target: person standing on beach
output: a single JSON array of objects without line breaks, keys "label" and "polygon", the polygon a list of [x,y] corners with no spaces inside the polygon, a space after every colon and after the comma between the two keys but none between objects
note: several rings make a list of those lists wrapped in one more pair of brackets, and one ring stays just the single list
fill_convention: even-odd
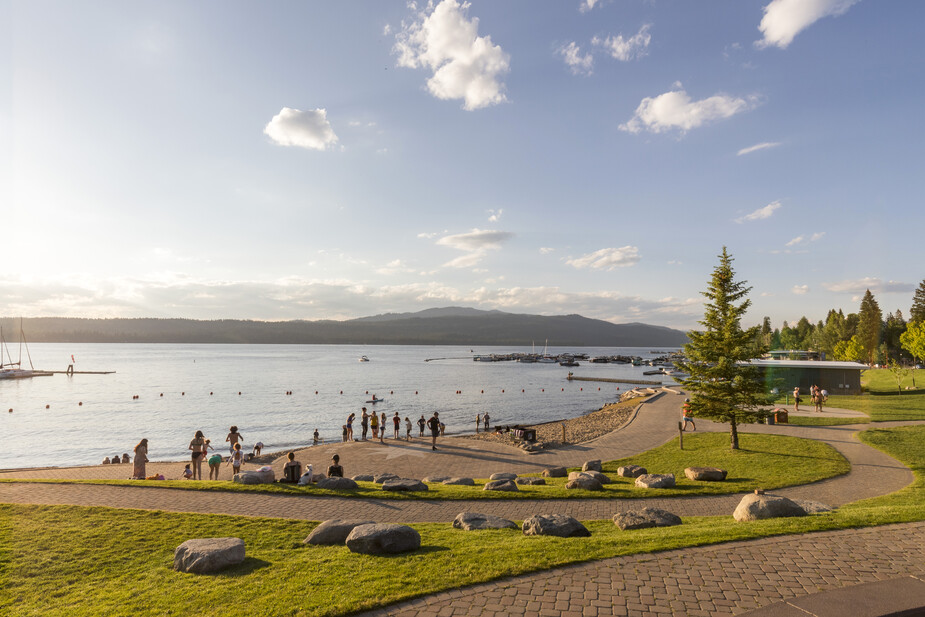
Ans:
[{"label": "person standing on beach", "polygon": [[148,441],[145,437],[134,447],[133,479],[146,479],[146,469],[145,465],[148,461],[147,457]]},{"label": "person standing on beach", "polygon": [[347,432],[346,436],[345,441],[350,442],[348,441],[353,441],[353,422],[355,418],[356,413],[352,413],[348,416],[346,426]]},{"label": "person standing on beach", "polygon": [[398,440],[400,436],[400,427],[401,419],[399,413],[396,411],[393,417],[394,433],[394,439]]},{"label": "person standing on beach", "polygon": [[379,421],[378,416],[374,411],[369,417],[370,427],[373,439],[377,439]]},{"label": "person standing on beach", "polygon": [[481,421],[481,415],[477,413],[476,422],[476,429],[475,431],[477,435],[479,432]]},{"label": "person standing on beach", "polygon": [[226,440],[229,444],[230,452],[233,454],[235,447],[239,442],[243,444],[243,437],[238,431],[238,426],[231,426],[229,434],[226,436]]},{"label": "person standing on beach", "polygon": [[189,445],[188,449],[192,451],[192,478],[195,480],[201,480],[201,468],[202,460],[205,455],[206,449],[206,442],[202,430],[198,430]]},{"label": "person standing on beach", "polygon": [[484,425],[484,430],[487,432],[489,429],[489,414],[486,410],[486,412],[483,417]]},{"label": "person standing on beach", "polygon": [[406,433],[406,441],[411,441],[412,424],[409,417],[405,417]]},{"label": "person standing on beach", "polygon": [[362,431],[362,441],[367,441],[367,437],[369,425],[369,415],[366,407],[362,407],[361,423]]},{"label": "person standing on beach", "polygon": [[420,418],[417,422],[419,429],[419,437],[423,438],[425,429],[427,422],[423,414],[422,414]]},{"label": "person standing on beach", "polygon": [[240,443],[235,444],[234,450],[228,462],[232,465],[233,472],[233,476],[239,474],[244,458]]},{"label": "person standing on beach", "polygon": [[386,413],[382,411],[380,419],[380,425],[379,429],[380,431],[380,442],[382,442],[384,438],[384,434],[386,429],[387,423]]},{"label": "person standing on beach", "polygon": [[432,450],[436,450],[436,444],[437,438],[440,432],[440,425],[439,414],[435,411],[433,415],[427,422],[428,428],[430,429],[432,437]]}]

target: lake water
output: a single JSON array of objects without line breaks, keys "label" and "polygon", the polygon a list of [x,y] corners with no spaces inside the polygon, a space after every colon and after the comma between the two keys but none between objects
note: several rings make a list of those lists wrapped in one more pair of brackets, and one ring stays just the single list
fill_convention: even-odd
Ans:
[{"label": "lake water", "polygon": [[[632,386],[623,384],[566,381],[569,370],[580,376],[655,380],[659,377],[642,377],[643,367],[582,362],[580,367],[510,362],[474,363],[473,354],[529,352],[531,348],[438,346],[35,344],[29,346],[36,369],[63,370],[75,355],[77,371],[117,371],[110,375],[61,375],[0,382],[0,468],[97,464],[106,456],[130,451],[142,437],[148,438],[150,460],[176,460],[188,457],[187,446],[196,430],[202,430],[221,453],[230,424],[238,425],[247,450],[258,440],[270,451],[310,445],[315,427],[325,441],[339,440],[348,413],[357,413],[374,392],[385,401],[374,406],[390,418],[396,412],[413,420],[438,410],[448,433],[472,432],[476,414],[490,413],[492,424],[529,423],[573,417],[598,409]],[[633,355],[653,357],[648,348],[549,348],[549,353],[582,352],[591,355]],[[367,355],[371,362],[358,362],[360,355]]]}]

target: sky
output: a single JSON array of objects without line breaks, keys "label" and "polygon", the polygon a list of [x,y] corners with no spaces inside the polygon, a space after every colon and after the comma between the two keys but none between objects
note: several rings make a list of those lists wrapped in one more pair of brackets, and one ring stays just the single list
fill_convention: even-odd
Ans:
[{"label": "sky", "polygon": [[733,256],[736,273],[752,287],[747,323],[824,319],[830,307],[855,313],[868,287],[884,311],[908,311],[915,288],[924,279],[925,83],[924,2],[864,0],[577,0],[290,2],[0,0],[0,245],[6,267],[0,270],[0,316],[338,319],[455,305],[545,315],[576,313],[617,323],[639,322],[689,329],[703,317],[703,292],[724,245]]}]

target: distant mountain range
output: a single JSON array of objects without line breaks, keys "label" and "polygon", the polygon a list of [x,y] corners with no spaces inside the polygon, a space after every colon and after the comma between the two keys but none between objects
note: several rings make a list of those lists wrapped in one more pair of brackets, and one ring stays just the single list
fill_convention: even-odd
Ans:
[{"label": "distant mountain range", "polygon": [[[689,341],[686,333],[675,329],[638,323],[617,324],[575,315],[545,316],[489,311],[459,307],[447,307],[400,314],[391,313],[343,321],[328,320],[271,322],[246,320],[134,319],[32,318],[23,319],[23,328],[28,342],[127,343],[312,344],[517,345],[546,344],[553,346],[626,346],[677,347]],[[9,345],[19,340],[19,319],[0,319],[6,341]]]}]

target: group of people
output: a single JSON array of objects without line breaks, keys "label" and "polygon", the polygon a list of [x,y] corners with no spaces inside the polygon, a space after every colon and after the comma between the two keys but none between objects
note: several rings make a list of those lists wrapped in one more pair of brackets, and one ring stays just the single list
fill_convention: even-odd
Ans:
[{"label": "group of people", "polygon": [[[361,433],[361,439],[354,438],[353,425],[357,416],[353,412],[347,417],[346,424],[342,426],[342,442],[359,441],[368,441],[371,432],[371,439],[379,439],[380,443],[384,443],[384,439],[389,420],[386,413],[377,414],[374,410],[371,414],[366,407],[362,407],[360,419]],[[405,433],[404,438],[407,442],[412,440],[413,424],[409,417],[401,418],[399,412],[395,412],[391,419],[394,439],[401,439],[401,433],[402,423],[404,423]],[[430,427],[430,421],[425,419],[423,414],[417,422],[419,429],[419,436],[424,438],[425,428]],[[437,419],[437,433],[442,435],[446,426]],[[314,443],[318,443],[317,429],[315,433]],[[435,411],[434,418],[439,415]]]},{"label": "group of people", "polygon": [[479,433],[480,425],[483,425],[485,433],[489,430],[490,417],[488,412],[485,412],[483,416],[481,414],[477,414],[476,419],[476,434]]},{"label": "group of people", "polygon": [[[223,456],[216,452],[209,439],[205,438],[201,430],[196,432],[188,447],[191,452],[192,462],[186,466],[183,476],[188,479],[201,480],[203,460],[207,460],[209,468],[209,480],[218,480],[221,464],[224,460]],[[226,463],[232,467],[233,474],[238,474],[246,458],[243,448],[244,439],[237,426],[231,426],[225,441],[229,448],[229,455]],[[259,456],[263,446],[262,442],[256,442],[250,457]],[[214,451],[210,456],[209,450]]]},{"label": "group of people", "polygon": [[[814,411],[821,413],[823,405],[827,400],[828,394],[827,390],[821,388],[815,384],[810,387],[810,399],[814,407]],[[794,403],[794,412],[799,412],[799,403],[803,401],[802,397],[800,395],[800,389],[798,385],[793,391]]]},{"label": "group of people", "polygon": [[127,453],[122,453],[121,457],[117,454],[111,458],[107,456],[103,459],[102,464],[126,464],[132,461]]}]

